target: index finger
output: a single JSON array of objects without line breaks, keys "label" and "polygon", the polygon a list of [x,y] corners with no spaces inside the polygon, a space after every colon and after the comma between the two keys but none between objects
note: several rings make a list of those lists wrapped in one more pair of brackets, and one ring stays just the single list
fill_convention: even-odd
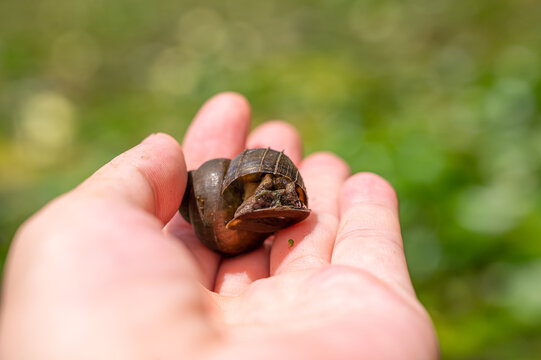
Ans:
[{"label": "index finger", "polygon": [[414,295],[414,291],[409,275],[403,248],[398,212],[398,203],[395,191],[389,183],[379,176],[369,173],[359,173],[349,178],[342,187],[341,200],[341,220],[337,237],[334,247],[331,263],[350,266],[364,270],[394,287],[398,287]]},{"label": "index finger", "polygon": [[208,160],[216,158],[231,158],[243,151],[245,147],[246,138],[250,127],[250,107],[246,99],[238,94],[230,92],[225,92],[217,95],[208,100],[202,107],[197,114],[186,134],[182,145],[188,170],[192,170],[197,168],[203,163]]}]

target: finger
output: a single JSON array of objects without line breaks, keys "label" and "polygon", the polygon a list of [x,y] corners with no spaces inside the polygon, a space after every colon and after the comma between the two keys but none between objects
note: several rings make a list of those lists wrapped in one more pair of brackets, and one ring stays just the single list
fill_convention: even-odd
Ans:
[{"label": "finger", "polygon": [[276,120],[266,122],[254,129],[248,137],[246,147],[249,148],[264,148],[269,147],[274,150],[281,151],[291,159],[296,166],[299,166],[302,158],[302,142],[299,134],[295,127],[288,123]]},{"label": "finger", "polygon": [[398,203],[395,191],[389,183],[377,175],[369,173],[360,173],[349,178],[345,183],[341,192],[341,221],[332,257],[332,264],[346,265],[355,267],[368,272],[388,283],[414,293],[409,275],[403,249],[398,212]]},{"label": "finger", "polygon": [[242,294],[249,286],[253,282],[259,279],[268,277],[269,273],[269,256],[270,246],[263,245],[256,250],[233,258],[227,258],[223,259],[218,272],[214,291],[221,295],[234,296]]},{"label": "finger", "polygon": [[[158,134],[149,137],[141,144],[127,151],[103,167],[77,188],[49,204],[23,226],[17,235],[10,252],[2,306],[2,325],[13,330],[9,332],[12,339],[25,339],[29,333],[47,334],[44,341],[38,341],[29,351],[34,355],[55,350],[71,359],[84,345],[76,339],[82,339],[93,348],[106,348],[112,344],[131,344],[143,355],[141,344],[132,341],[146,335],[132,331],[136,326],[149,332],[150,343],[179,333],[180,324],[204,321],[205,316],[200,289],[196,283],[197,269],[184,245],[178,241],[162,234],[163,222],[167,221],[178,206],[186,179],[184,160],[179,144],[168,135]],[[75,337],[66,334],[70,331],[78,333]],[[65,341],[67,335],[73,342]]]},{"label": "finger", "polygon": [[232,158],[244,150],[246,139],[250,125],[250,106],[246,99],[240,95],[235,93],[223,93],[213,97],[205,103],[195,117],[185,136],[183,143],[187,166],[189,170],[198,168],[203,162],[215,158]]},{"label": "finger", "polygon": [[18,233],[11,254],[13,272],[19,274],[33,274],[46,277],[50,269],[62,269],[74,283],[58,285],[67,288],[76,288],[82,280],[90,288],[137,277],[143,273],[152,277],[182,268],[189,269],[191,265],[189,256],[184,246],[161,235],[161,228],[178,206],[186,178],[186,174],[182,152],[178,143],[170,136],[159,134],[148,137],[144,142],[122,154],[103,167],[73,191],[53,201],[27,222]]},{"label": "finger", "polygon": [[178,208],[183,195],[186,182],[186,168],[182,151],[177,141],[167,134],[154,134],[145,139],[141,144],[117,157],[100,169],[78,187],[71,195],[87,195],[120,202],[125,202],[144,210],[160,219],[164,223],[169,221]]},{"label": "finger", "polygon": [[[195,117],[187,132],[183,142],[183,147],[188,169],[196,169],[205,161],[215,158],[231,158],[244,150],[246,139],[250,124],[250,108],[246,98],[234,93],[223,93],[213,97],[204,104]],[[202,284],[212,290],[220,258],[218,254],[208,249],[198,240],[190,226],[177,212],[171,221],[166,227],[165,232],[182,240],[190,250],[201,269],[203,275]]]},{"label": "finger", "polygon": [[[269,277],[269,252],[267,248],[267,251],[259,250],[246,255],[224,260],[221,265],[216,281],[216,291],[221,291],[230,295],[242,293],[252,282],[260,278]],[[302,156],[302,146],[300,137],[296,129],[291,125],[282,121],[269,121],[257,127],[249,136],[246,143],[246,148],[264,148],[269,147],[275,150],[284,152],[294,163],[299,164]]]},{"label": "finger", "polygon": [[[302,163],[300,170],[306,186],[309,200],[309,207],[312,211],[309,217],[302,222],[277,233],[276,238],[271,249],[270,262],[270,275],[275,275],[286,272],[308,269],[330,263],[331,255],[338,226],[339,212],[338,198],[341,186],[349,174],[349,169],[346,163],[335,155],[328,153],[317,153],[306,158]],[[289,240],[293,240],[292,246]]]}]

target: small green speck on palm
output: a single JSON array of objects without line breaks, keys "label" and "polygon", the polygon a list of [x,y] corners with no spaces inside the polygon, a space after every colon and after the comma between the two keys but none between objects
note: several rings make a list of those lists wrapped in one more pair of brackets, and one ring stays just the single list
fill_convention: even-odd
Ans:
[{"label": "small green speck on palm", "polygon": [[294,240],[293,239],[289,239],[288,241],[289,247],[290,249],[294,244]]}]

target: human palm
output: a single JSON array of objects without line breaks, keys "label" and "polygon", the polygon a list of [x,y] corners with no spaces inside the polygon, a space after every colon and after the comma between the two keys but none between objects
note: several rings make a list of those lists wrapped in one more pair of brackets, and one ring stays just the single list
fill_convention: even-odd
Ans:
[{"label": "human palm", "polygon": [[[179,359],[432,359],[438,356],[437,343],[429,317],[417,300],[409,278],[402,248],[395,195],[389,184],[374,174],[359,174],[349,177],[349,170],[342,160],[331,154],[321,153],[302,159],[300,139],[292,127],[282,122],[269,122],[256,129],[248,136],[249,109],[245,99],[233,94],[222,94],[211,99],[198,113],[183,142],[183,152],[174,140],[165,135],[154,135],[105,166],[77,188],[48,205],[21,228],[10,252],[3,297],[0,330],[0,354],[2,359]],[[303,222],[279,232],[258,250],[232,258],[223,258],[202,246],[187,223],[179,216],[177,210],[186,182],[186,165],[191,170],[210,158],[234,156],[246,147],[268,147],[284,151],[299,167],[307,186],[312,214]]]}]

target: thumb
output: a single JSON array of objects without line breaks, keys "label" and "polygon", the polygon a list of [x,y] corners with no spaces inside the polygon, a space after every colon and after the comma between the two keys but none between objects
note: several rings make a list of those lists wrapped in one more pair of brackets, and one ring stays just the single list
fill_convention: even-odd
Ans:
[{"label": "thumb", "polygon": [[186,185],[186,166],[181,148],[177,141],[169,135],[158,133],[147,137],[142,143],[120,155],[104,166],[79,186],[74,192],[78,195],[89,195],[93,197],[101,197],[117,201],[126,202],[155,216],[164,223],[168,222],[178,209]]},{"label": "thumb", "polygon": [[[179,145],[170,135],[153,135],[104,166],[74,190],[49,204],[23,226],[13,242],[7,263],[0,314],[0,358],[35,359],[41,358],[72,359],[163,358],[163,353],[179,348],[179,341],[193,342],[194,338],[208,335],[197,279],[197,269],[183,243],[162,233],[163,226],[177,210],[185,187],[186,173],[183,155]],[[187,327],[194,336],[183,336]],[[202,330],[194,333],[194,327]]]}]

